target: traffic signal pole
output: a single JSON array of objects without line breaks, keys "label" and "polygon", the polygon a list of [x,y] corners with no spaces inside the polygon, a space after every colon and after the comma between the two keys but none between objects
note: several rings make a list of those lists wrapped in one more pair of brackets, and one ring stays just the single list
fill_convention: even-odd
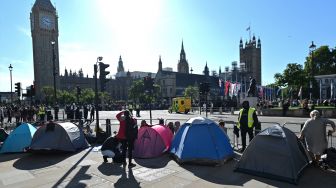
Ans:
[{"label": "traffic signal pole", "polygon": [[94,67],[94,71],[95,87],[95,102],[96,118],[96,133],[98,132],[99,128],[99,118],[98,103],[98,89],[97,84],[98,86],[97,79],[97,64],[95,64]]}]

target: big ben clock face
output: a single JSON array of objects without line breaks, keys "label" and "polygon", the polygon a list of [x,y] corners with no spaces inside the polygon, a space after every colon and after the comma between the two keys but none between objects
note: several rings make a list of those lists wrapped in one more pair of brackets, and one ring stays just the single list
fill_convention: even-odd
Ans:
[{"label": "big ben clock face", "polygon": [[49,30],[54,29],[54,18],[51,16],[47,14],[41,14],[40,17],[40,27],[44,29],[48,29]]}]

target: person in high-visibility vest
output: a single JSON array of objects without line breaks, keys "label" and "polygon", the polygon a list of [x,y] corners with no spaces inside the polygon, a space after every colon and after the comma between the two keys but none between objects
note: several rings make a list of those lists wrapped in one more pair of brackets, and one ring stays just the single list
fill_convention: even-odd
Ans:
[{"label": "person in high-visibility vest", "polygon": [[45,112],[46,114],[45,108],[43,104],[41,104],[40,108],[39,106],[38,114],[40,118],[40,120],[42,123],[45,119]]},{"label": "person in high-visibility vest", "polygon": [[242,106],[243,107],[239,112],[238,118],[238,122],[237,127],[240,129],[242,142],[242,147],[241,152],[243,152],[245,150],[246,146],[246,136],[247,132],[249,136],[249,140],[250,142],[253,138],[253,128],[257,125],[258,121],[258,120],[255,109],[250,107],[248,101],[243,101]]}]

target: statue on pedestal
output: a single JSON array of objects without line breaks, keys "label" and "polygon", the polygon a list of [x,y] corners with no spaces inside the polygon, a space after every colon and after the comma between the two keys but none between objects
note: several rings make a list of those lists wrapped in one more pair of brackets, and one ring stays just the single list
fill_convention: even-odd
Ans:
[{"label": "statue on pedestal", "polygon": [[248,97],[257,97],[256,92],[256,80],[254,78],[250,77],[250,84],[247,94]]}]

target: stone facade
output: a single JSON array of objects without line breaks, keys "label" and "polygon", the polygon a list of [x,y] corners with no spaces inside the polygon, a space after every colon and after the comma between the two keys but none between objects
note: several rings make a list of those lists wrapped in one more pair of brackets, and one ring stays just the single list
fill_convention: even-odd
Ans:
[{"label": "stone facade", "polygon": [[240,41],[240,46],[239,44],[240,50],[240,63],[242,63],[245,65],[245,69],[248,75],[248,76],[252,76],[256,81],[257,85],[261,85],[262,83],[262,76],[261,51],[261,42],[259,38],[256,42],[256,39],[254,35],[252,38],[248,43],[247,40],[244,47],[242,39]]},{"label": "stone facade", "polygon": [[329,75],[320,75],[314,76],[316,81],[319,85],[320,97],[320,99],[324,100],[327,99],[332,99],[336,98],[335,90],[336,84],[336,74],[333,74]]},{"label": "stone facade", "polygon": [[[30,16],[31,28],[33,51],[34,77],[36,94],[38,100],[41,96],[41,89],[46,86],[54,87],[54,82],[53,71],[55,67],[56,76],[59,75],[59,58],[58,37],[59,33],[58,28],[58,18],[56,10],[50,1],[51,0],[36,0],[32,8]],[[59,81],[60,80],[56,79],[56,88],[60,87],[59,86]],[[53,52],[55,55],[55,65],[53,65]],[[52,40],[55,43],[52,46]]]}]

